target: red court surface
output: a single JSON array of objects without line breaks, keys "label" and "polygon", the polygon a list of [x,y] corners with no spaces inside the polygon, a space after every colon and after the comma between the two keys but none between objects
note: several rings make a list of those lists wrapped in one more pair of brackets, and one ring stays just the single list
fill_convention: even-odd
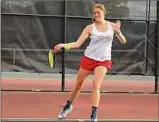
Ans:
[{"label": "red court surface", "polygon": [[[25,119],[30,118],[47,118],[56,119],[59,112],[66,101],[68,96],[69,92],[39,92],[9,91],[2,91],[2,118],[21,118]],[[124,119],[139,120],[143,119],[150,120],[158,120],[159,110],[158,111],[159,102],[159,98],[158,94],[138,93],[139,94],[132,93],[134,94],[126,93],[101,93],[101,100],[100,105],[98,111],[98,119]],[[2,90],[57,90],[57,91],[61,89],[61,82],[56,80],[48,79],[31,79],[16,78],[12,79],[6,78],[2,78]],[[154,84],[151,82],[137,82],[139,83],[133,82],[122,82],[108,81],[103,83],[102,88],[103,91],[112,91],[116,89],[119,91],[126,91],[147,92],[153,92],[154,88]],[[69,119],[89,119],[90,110],[91,106],[90,101],[90,93],[81,93],[81,94],[73,105],[74,107],[73,111],[66,117]],[[71,90],[74,84],[74,80],[66,80],[66,90]],[[91,90],[90,80],[85,85],[84,90]]]},{"label": "red court surface", "polygon": [[[36,92],[9,92],[6,91],[2,92],[2,118],[57,118],[57,115],[61,108],[65,102],[68,96],[68,93],[64,93]],[[158,95],[156,94],[116,94],[104,93],[102,94],[101,95],[101,100],[100,105],[98,111],[98,118],[101,119],[158,119]],[[75,119],[79,118],[83,119],[87,119],[89,118],[90,108],[90,94],[82,93],[78,98],[74,104],[74,108],[72,112],[69,114],[67,118],[71,119]]]},{"label": "red court surface", "polygon": [[[57,79],[35,78],[3,78],[2,81],[2,89],[5,90],[42,90],[48,90],[57,91],[61,91],[61,79]],[[155,85],[154,81],[130,81],[124,80],[126,81],[110,80],[104,80],[101,89],[101,91],[110,91],[123,92],[127,92],[131,91],[136,92],[154,92],[155,86],[153,85]],[[66,79],[65,86],[65,90],[66,90],[70,91],[74,85],[76,80]],[[83,89],[81,90],[86,91],[91,91],[92,86],[92,82],[91,80],[87,80]],[[159,84],[158,86],[158,91],[159,89]]]}]

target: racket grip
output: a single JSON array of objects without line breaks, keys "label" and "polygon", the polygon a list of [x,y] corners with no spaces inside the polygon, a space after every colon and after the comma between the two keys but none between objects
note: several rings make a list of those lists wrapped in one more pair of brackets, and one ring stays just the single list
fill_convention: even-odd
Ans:
[{"label": "racket grip", "polygon": [[53,53],[57,53],[56,49],[55,48],[51,50]]}]

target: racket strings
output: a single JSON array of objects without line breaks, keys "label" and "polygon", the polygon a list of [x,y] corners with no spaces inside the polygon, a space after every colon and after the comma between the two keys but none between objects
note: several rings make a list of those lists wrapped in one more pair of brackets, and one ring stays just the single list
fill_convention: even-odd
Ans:
[{"label": "racket strings", "polygon": [[48,56],[48,57],[50,68],[54,68],[55,66],[55,54],[53,50],[50,50]]}]

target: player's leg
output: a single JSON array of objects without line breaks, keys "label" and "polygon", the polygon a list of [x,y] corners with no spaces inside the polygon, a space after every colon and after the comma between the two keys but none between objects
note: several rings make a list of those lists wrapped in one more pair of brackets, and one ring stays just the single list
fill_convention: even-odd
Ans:
[{"label": "player's leg", "polygon": [[70,101],[74,102],[76,98],[77,98],[79,94],[81,89],[83,88],[85,79],[88,77],[91,72],[92,71],[85,70],[81,68],[80,69],[78,73],[78,76],[77,77],[75,86],[74,86],[70,95],[69,98]]},{"label": "player's leg", "polygon": [[100,91],[101,85],[106,73],[107,73],[107,68],[103,66],[99,66],[95,68],[94,72],[93,87],[91,98],[91,103],[92,101],[91,105],[92,105],[91,117],[91,121],[97,121],[97,110],[100,100]]},{"label": "player's leg", "polygon": [[84,82],[87,77],[88,77],[91,72],[92,71],[85,70],[81,68],[80,68],[77,76],[76,83],[72,90],[68,99],[64,107],[60,113],[59,112],[58,118],[61,119],[65,117],[66,117],[67,113],[71,111],[73,109],[72,102],[76,101],[75,100],[78,96],[80,92],[80,91],[84,85]]}]

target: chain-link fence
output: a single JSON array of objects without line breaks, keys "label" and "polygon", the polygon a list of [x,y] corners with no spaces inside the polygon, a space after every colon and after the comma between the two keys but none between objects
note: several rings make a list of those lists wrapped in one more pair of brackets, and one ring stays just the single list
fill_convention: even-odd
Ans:
[{"label": "chain-link fence", "polygon": [[[70,91],[75,81],[81,58],[87,45],[89,44],[89,39],[78,49],[65,52],[63,51],[56,56],[56,65],[54,69],[50,69],[48,64],[47,55],[48,50],[60,42],[71,42],[77,40],[83,29],[86,25],[92,23],[92,5],[99,2],[105,5],[107,11],[106,19],[113,22],[121,20],[122,24],[121,29],[127,40],[127,44],[125,45],[120,44],[118,40],[114,37],[112,52],[113,69],[109,71],[104,80],[102,90],[104,92],[158,92],[159,88],[158,83],[159,69],[159,65],[157,64],[159,56],[157,52],[159,47],[158,30],[157,20],[158,12],[157,0],[151,1],[152,0],[135,1],[129,0],[125,1],[121,0],[113,0],[101,1],[103,0],[69,1],[31,0],[2,0],[2,11],[1,15],[2,19],[2,46],[1,51],[2,79],[2,90],[34,90],[57,91]],[[91,74],[88,84],[82,91],[90,91],[90,84],[93,77]]]}]

